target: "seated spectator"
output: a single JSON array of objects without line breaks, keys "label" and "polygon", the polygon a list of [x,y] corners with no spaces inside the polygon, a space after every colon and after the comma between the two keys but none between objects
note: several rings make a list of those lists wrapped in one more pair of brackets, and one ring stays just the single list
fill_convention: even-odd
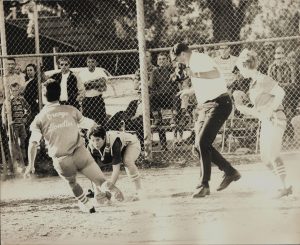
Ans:
[{"label": "seated spectator", "polygon": [[[18,157],[21,164],[22,164],[21,167],[24,167],[24,160],[27,159],[27,154],[25,145],[25,141],[27,136],[25,126],[28,119],[30,115],[30,107],[29,105],[24,98],[20,95],[21,91],[21,87],[18,83],[14,83],[10,85],[10,89],[11,97],[10,102],[12,117],[12,131],[14,135],[13,140],[14,144],[18,145],[18,146],[21,150],[21,155]],[[3,124],[7,125],[7,127],[9,126],[7,123],[5,115],[7,111],[5,104],[4,105],[2,111],[2,120]]]},{"label": "seated spectator", "polygon": [[273,63],[274,59],[275,51],[275,47],[274,43],[270,42],[265,42],[263,46],[263,50],[262,55],[260,58],[260,62],[258,66],[258,71],[259,71],[263,74],[267,75],[270,64]]},{"label": "seated spectator", "polygon": [[[175,109],[173,113],[174,113],[174,134],[175,140],[174,144],[177,145],[181,145],[183,140],[183,135],[184,129],[189,122],[188,116],[185,115],[190,115],[189,112],[188,108],[189,104],[189,96],[184,96],[181,100],[179,96],[176,96],[174,100],[174,107]],[[179,90],[182,90],[187,89],[191,87],[191,82],[186,71],[186,67],[185,65],[180,63],[176,63],[175,66],[175,71],[171,76],[171,80],[172,80],[179,85],[178,86]]]},{"label": "seated spectator", "polygon": [[291,69],[288,62],[286,61],[285,56],[285,52],[283,48],[283,47],[280,46],[276,48],[275,53],[275,60],[271,64],[269,67],[268,71],[268,75],[270,76],[279,83],[280,86],[284,87],[290,85],[292,82]]},{"label": "seated spectator", "polygon": [[96,67],[97,63],[96,58],[92,56],[88,56],[86,61],[87,65],[86,69],[80,72],[79,77],[82,85],[81,85],[84,89],[82,96],[83,97],[82,104],[82,112],[84,116],[94,120],[98,124],[104,127],[106,126],[107,117],[104,99],[103,100],[102,94],[107,90],[106,79],[107,75],[103,71],[101,68]]},{"label": "seated spectator", "polygon": [[284,47],[278,46],[275,51],[275,60],[270,66],[268,71],[268,75],[278,82],[280,86],[285,90],[285,96],[283,102],[285,113],[287,117],[287,130],[284,136],[289,138],[293,137],[293,130],[291,124],[291,119],[295,114],[297,103],[298,98],[294,97],[295,89],[295,85],[292,81],[292,70],[287,61],[285,55]]},{"label": "seated spectator", "polygon": [[297,73],[299,73],[300,72],[299,65],[297,62],[297,53],[295,51],[291,51],[287,56],[287,61],[291,69],[292,76],[291,80],[292,78],[292,83],[297,83],[296,79],[297,75]]},{"label": "seated spectator", "polygon": [[[163,126],[162,125],[162,109],[168,109],[176,112],[176,103],[174,103],[177,99],[176,95],[179,90],[178,87],[178,83],[171,78],[171,76],[174,71],[172,66],[169,61],[168,55],[164,53],[159,53],[157,59],[158,67],[153,70],[151,75],[150,82],[151,91],[150,98],[151,111],[156,119],[154,124],[159,127]],[[160,139],[162,150],[167,150],[167,144],[166,137],[164,136]]]},{"label": "seated spectator", "polygon": [[77,79],[73,72],[71,71],[70,70],[70,61],[68,57],[60,57],[58,61],[61,72],[54,74],[51,78],[55,80],[60,83],[61,91],[60,99],[60,103],[64,105],[71,105],[79,109],[80,107],[79,103],[77,99],[79,95],[80,84],[79,84]]}]

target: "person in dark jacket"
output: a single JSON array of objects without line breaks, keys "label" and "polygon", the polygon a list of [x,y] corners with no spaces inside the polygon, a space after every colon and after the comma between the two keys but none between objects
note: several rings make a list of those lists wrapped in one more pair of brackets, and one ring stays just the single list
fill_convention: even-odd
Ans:
[{"label": "person in dark jacket", "polygon": [[78,109],[80,108],[79,102],[78,102],[77,98],[79,95],[78,81],[76,77],[72,71],[71,72],[69,68],[70,66],[70,62],[69,58],[65,57],[61,57],[58,61],[59,65],[61,69],[61,72],[54,74],[51,78],[55,80],[60,83],[61,88],[60,103],[64,105],[71,105]]}]

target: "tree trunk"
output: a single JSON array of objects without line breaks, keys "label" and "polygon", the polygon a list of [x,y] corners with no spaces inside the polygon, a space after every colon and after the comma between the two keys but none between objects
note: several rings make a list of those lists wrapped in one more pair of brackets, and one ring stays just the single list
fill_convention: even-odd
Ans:
[{"label": "tree trunk", "polygon": [[212,13],[213,32],[214,40],[217,42],[222,40],[235,41],[239,40],[242,26],[245,16],[245,10],[247,6],[247,1],[241,0],[237,8],[233,3],[232,0],[207,0],[208,6]]}]

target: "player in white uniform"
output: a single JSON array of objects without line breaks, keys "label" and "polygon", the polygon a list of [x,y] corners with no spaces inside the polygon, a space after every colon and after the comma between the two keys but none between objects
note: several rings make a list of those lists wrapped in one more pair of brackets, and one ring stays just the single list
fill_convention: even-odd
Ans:
[{"label": "player in white uniform", "polygon": [[242,113],[254,116],[260,119],[261,123],[260,140],[260,146],[261,158],[268,168],[280,177],[282,187],[279,191],[278,198],[292,194],[292,186],[287,187],[286,180],[286,173],[285,166],[280,156],[283,135],[286,127],[286,117],[283,111],[282,101],[285,95],[284,90],[272,78],[257,71],[257,65],[258,63],[257,54],[253,51],[245,49],[240,54],[237,65],[242,75],[246,78],[252,78],[248,95],[241,91],[235,91],[233,95],[237,109]]},{"label": "player in white uniform", "polygon": [[120,171],[120,165],[122,162],[124,163],[126,172],[131,181],[134,183],[136,190],[133,200],[137,200],[141,199],[141,181],[139,172],[137,167],[135,163],[139,156],[141,151],[140,143],[136,135],[122,131],[107,131],[102,127],[99,126],[93,129],[89,132],[89,143],[88,148],[95,160],[99,165],[106,164],[112,164],[113,168],[113,172],[111,177],[111,181],[114,185],[118,178]]},{"label": "player in white uniform", "polygon": [[110,191],[114,194],[116,198],[122,197],[122,194],[114,184],[108,182],[100,169],[86,148],[79,132],[79,127],[89,129],[96,126],[93,120],[83,117],[80,111],[72,106],[59,104],[60,92],[60,84],[51,78],[43,84],[43,93],[48,102],[41,111],[35,118],[30,127],[32,133],[29,141],[28,156],[29,163],[25,172],[24,177],[28,177],[30,173],[34,173],[35,169],[34,164],[37,152],[38,144],[43,136],[48,147],[48,154],[53,160],[53,164],[60,177],[66,181],[71,188],[74,195],[79,202],[80,207],[85,207],[88,212],[95,212],[92,200],[88,199],[81,186],[76,182],[76,173],[80,172],[96,184],[98,192],[96,196],[97,200],[105,201],[106,197],[111,198],[105,191]]}]

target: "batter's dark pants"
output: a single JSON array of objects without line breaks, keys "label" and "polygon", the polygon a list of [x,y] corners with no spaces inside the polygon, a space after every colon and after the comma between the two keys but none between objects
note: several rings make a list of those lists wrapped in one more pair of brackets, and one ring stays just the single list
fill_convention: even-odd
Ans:
[{"label": "batter's dark pants", "polygon": [[199,144],[200,148],[200,159],[201,165],[203,169],[202,183],[206,183],[210,180],[211,174],[211,163],[213,163],[219,167],[219,169],[223,171],[227,174],[231,174],[234,170],[230,163],[216,150],[212,145],[220,129],[224,123],[228,118],[232,110],[232,102],[230,96],[227,94],[222,94],[222,95],[213,100],[207,102],[217,102],[218,106],[207,111],[206,114],[203,125],[200,132],[200,140]]}]

